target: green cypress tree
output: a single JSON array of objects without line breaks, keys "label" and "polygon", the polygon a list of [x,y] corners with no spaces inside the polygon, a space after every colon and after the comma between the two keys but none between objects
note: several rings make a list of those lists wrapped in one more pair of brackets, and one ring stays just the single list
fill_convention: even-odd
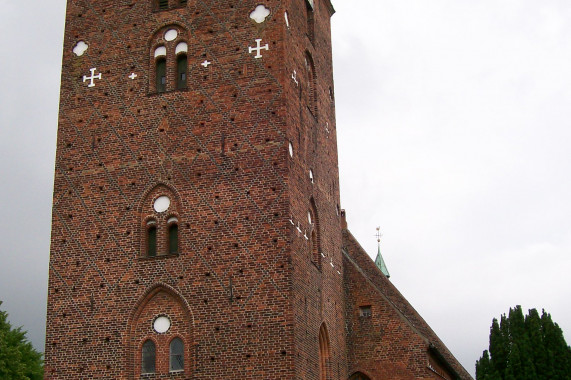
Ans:
[{"label": "green cypress tree", "polygon": [[536,309],[531,309],[525,319],[525,328],[529,335],[529,342],[532,348],[532,359],[536,372],[543,374],[548,378],[553,378],[553,374],[551,372],[551,368],[548,364],[548,356],[544,344],[542,328],[542,323],[539,314]]},{"label": "green cypress tree", "polygon": [[476,378],[482,380],[502,380],[498,373],[494,369],[490,359],[489,354],[486,349],[483,353],[482,358],[476,362]]},{"label": "green cypress tree", "polygon": [[529,310],[529,314],[524,317],[521,306],[510,308],[508,315],[501,315],[500,324],[494,317],[490,331],[490,338],[489,351],[484,351],[482,357],[476,363],[476,380],[571,380],[571,349],[564,340],[563,333],[558,325],[552,321],[551,316],[544,311],[540,318],[536,309]]},{"label": "green cypress tree", "polygon": [[[507,348],[510,346],[506,340],[506,336],[501,329],[497,319],[494,318],[490,329],[489,350],[491,358],[492,368],[499,374],[504,374],[507,366],[508,353]],[[505,320],[505,314],[501,318],[502,325],[507,327],[507,323]]]},{"label": "green cypress tree", "polygon": [[544,342],[552,372],[552,378],[555,380],[567,380],[571,379],[571,350],[564,340],[563,333],[559,326],[552,321],[551,314],[546,313],[544,309],[541,317]]}]

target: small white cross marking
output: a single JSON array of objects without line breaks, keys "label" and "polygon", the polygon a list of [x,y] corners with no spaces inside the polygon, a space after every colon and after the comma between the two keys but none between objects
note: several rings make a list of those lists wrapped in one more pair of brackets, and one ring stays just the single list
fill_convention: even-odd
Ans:
[{"label": "small white cross marking", "polygon": [[269,45],[267,44],[263,46],[261,46],[261,43],[262,39],[256,39],[257,46],[255,48],[251,47],[249,47],[249,52],[250,54],[254,52],[256,52],[256,55],[253,57],[257,59],[259,58],[262,58],[261,51],[262,50],[268,50],[269,52]]},{"label": "small white cross marking", "polygon": [[207,60],[206,60],[202,63],[201,64],[202,66],[206,68],[208,68],[208,66],[212,63]]},{"label": "small white cross marking", "polygon": [[291,77],[292,77],[292,78],[298,87],[299,83],[297,78],[297,74],[296,70],[294,70]]},{"label": "small white cross marking", "polygon": [[91,75],[90,77],[84,76],[83,77],[83,82],[90,81],[90,85],[89,83],[88,87],[94,87],[95,85],[94,80],[97,79],[101,80],[102,78],[102,74],[100,73],[97,75],[95,75],[96,68],[92,68],[90,69]]},{"label": "small white cross marking", "polygon": [[133,80],[137,77],[137,74],[133,73],[128,77]]}]

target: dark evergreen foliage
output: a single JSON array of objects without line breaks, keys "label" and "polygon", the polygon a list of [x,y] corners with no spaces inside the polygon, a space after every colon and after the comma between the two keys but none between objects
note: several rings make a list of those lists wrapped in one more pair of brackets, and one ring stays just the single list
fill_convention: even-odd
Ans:
[{"label": "dark evergreen foliage", "polygon": [[[42,355],[36,351],[26,337],[26,333],[19,328],[13,329],[11,325],[7,320],[8,314],[0,309],[0,379],[7,380],[43,380],[43,366]],[[2,301],[0,301],[0,306],[2,305]]]},{"label": "dark evergreen foliage", "polygon": [[571,349],[565,341],[562,331],[557,324],[552,321],[551,316],[543,310],[541,317],[536,309],[529,310],[529,314],[524,317],[521,306],[510,308],[508,316],[502,314],[500,322],[494,318],[490,330],[490,336],[489,351],[485,350],[482,356],[476,363],[476,380],[482,380],[571,380]]}]

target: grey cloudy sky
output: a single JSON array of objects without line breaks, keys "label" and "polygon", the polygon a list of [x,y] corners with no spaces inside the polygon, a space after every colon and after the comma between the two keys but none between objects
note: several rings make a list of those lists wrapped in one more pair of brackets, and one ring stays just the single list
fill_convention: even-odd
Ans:
[{"label": "grey cloudy sky", "polygon": [[[376,254],[375,227],[380,225],[383,233],[382,248],[393,281],[470,372],[487,343],[491,319],[507,311],[510,306],[545,308],[564,330],[567,342],[571,342],[571,201],[571,154],[571,3],[567,0],[337,0],[333,26],[335,83],[342,205],[347,211],[349,228],[371,255]],[[38,1],[0,0],[0,73],[0,146],[3,216],[0,220],[0,299],[15,325],[23,325],[36,346],[43,350],[52,192],[65,0]]]}]

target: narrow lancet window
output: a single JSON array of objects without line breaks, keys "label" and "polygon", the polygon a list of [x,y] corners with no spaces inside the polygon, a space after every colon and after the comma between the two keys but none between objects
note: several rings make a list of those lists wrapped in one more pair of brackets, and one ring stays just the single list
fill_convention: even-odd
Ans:
[{"label": "narrow lancet window", "polygon": [[152,257],[156,256],[157,254],[157,230],[156,225],[154,222],[150,222],[147,226],[147,256]]},{"label": "narrow lancet window", "polygon": [[168,0],[158,0],[158,9],[161,10],[167,10],[168,8]]},{"label": "narrow lancet window", "polygon": [[171,341],[170,346],[170,371],[184,371],[184,343],[180,338],[176,338]]},{"label": "narrow lancet window", "polygon": [[166,59],[164,58],[159,58],[156,62],[156,91],[159,92],[165,92],[166,90]]},{"label": "narrow lancet window", "polygon": [[168,248],[169,254],[177,254],[178,252],[178,220],[175,218],[171,218],[168,223]]},{"label": "narrow lancet window", "polygon": [[185,89],[187,86],[187,70],[188,62],[186,54],[179,54],[177,57],[177,89]]},{"label": "narrow lancet window", "polygon": [[156,348],[154,342],[148,339],[143,345],[142,350],[142,366],[141,370],[142,374],[152,374],[156,371],[155,367],[156,359]]}]

